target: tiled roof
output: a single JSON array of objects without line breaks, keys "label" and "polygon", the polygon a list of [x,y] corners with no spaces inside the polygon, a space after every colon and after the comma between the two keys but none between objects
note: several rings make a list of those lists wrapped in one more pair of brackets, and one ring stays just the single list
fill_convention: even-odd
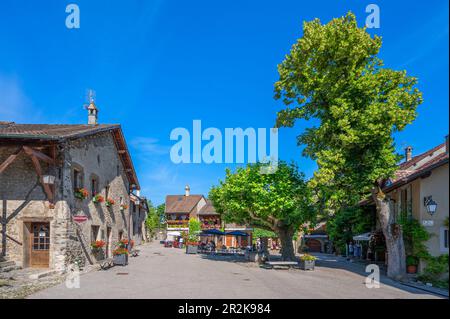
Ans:
[{"label": "tiled roof", "polygon": [[56,142],[68,139],[73,139],[108,131],[112,132],[117,149],[120,150],[119,156],[127,172],[127,176],[131,184],[135,184],[138,189],[140,188],[136,174],[121,128],[120,124],[100,124],[96,125],[80,124],[18,124],[11,122],[0,121],[0,141],[9,141],[15,143],[18,141],[32,141],[33,143],[48,142]]},{"label": "tiled roof", "polygon": [[165,206],[166,204],[165,211],[167,213],[190,213],[192,210],[203,197],[203,195],[192,195],[188,196],[182,195],[167,195],[166,197]]},{"label": "tiled roof", "polygon": [[0,139],[29,139],[52,140],[58,140],[83,136],[92,134],[103,131],[111,130],[116,128],[120,128],[120,125],[116,124],[85,125],[83,124],[17,124],[13,122],[0,122]]},{"label": "tiled roof", "polygon": [[206,205],[203,206],[200,210],[198,214],[201,215],[219,215],[221,214],[217,213],[212,203],[208,198],[206,201]]},{"label": "tiled roof", "polygon": [[446,163],[448,163],[449,159],[449,154],[445,150],[445,143],[444,143],[426,152],[415,157],[409,161],[399,165],[399,170],[395,173],[395,177],[391,181],[391,183],[386,186],[384,191],[390,191],[423,175],[429,171]]}]

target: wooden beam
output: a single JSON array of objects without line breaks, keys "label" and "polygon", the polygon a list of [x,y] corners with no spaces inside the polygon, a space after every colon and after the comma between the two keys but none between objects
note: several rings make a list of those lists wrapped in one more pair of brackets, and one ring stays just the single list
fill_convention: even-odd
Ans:
[{"label": "wooden beam", "polygon": [[44,193],[45,192],[50,203],[53,203],[54,196],[52,191],[48,184],[45,184],[43,180],[42,168],[41,167],[39,161],[37,157],[33,155],[30,155],[32,161],[35,168],[37,174],[38,174],[40,182],[44,189]]},{"label": "wooden beam", "polygon": [[32,155],[49,164],[53,165],[55,164],[55,160],[52,158],[41,152],[31,148],[27,146],[23,146],[23,148],[28,155],[32,156]]},{"label": "wooden beam", "polygon": [[9,156],[0,166],[0,174],[13,162],[22,151],[22,148],[19,148],[16,152]]}]

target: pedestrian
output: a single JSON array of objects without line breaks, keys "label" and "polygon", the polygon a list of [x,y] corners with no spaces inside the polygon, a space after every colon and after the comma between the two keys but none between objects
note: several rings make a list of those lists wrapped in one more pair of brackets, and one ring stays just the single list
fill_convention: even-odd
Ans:
[{"label": "pedestrian", "polygon": [[354,246],[352,242],[350,242],[348,246],[348,253],[350,260],[354,255]]}]

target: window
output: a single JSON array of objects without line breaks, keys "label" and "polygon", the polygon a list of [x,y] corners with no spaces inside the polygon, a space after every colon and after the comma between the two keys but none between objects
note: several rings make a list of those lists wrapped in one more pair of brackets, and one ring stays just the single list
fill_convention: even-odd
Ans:
[{"label": "window", "polygon": [[123,238],[123,231],[119,231],[118,234],[118,239],[120,242]]},{"label": "window", "polygon": [[99,240],[99,236],[100,226],[93,225],[92,227],[91,225],[91,242],[93,242],[97,240]]},{"label": "window", "polygon": [[83,188],[84,184],[83,177],[83,172],[81,168],[79,167],[74,167],[73,170],[73,188],[76,189]]},{"label": "window", "polygon": [[449,245],[449,231],[448,227],[441,227],[440,232],[440,248],[441,252],[445,252],[448,253]]},{"label": "window", "polygon": [[116,167],[116,175],[119,176],[120,176],[120,167],[118,164]]},{"label": "window", "polygon": [[107,199],[109,197],[109,193],[110,187],[108,183],[107,186],[105,188],[105,198]]},{"label": "window", "polygon": [[97,177],[93,175],[91,178],[91,196],[93,197],[98,194],[99,188],[99,184],[98,177]]}]

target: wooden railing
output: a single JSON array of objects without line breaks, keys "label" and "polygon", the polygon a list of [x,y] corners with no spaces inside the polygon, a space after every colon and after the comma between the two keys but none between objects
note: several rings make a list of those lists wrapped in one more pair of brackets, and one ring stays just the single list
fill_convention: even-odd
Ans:
[{"label": "wooden railing", "polygon": [[187,220],[167,220],[167,228],[188,228],[189,226],[189,221]]}]

